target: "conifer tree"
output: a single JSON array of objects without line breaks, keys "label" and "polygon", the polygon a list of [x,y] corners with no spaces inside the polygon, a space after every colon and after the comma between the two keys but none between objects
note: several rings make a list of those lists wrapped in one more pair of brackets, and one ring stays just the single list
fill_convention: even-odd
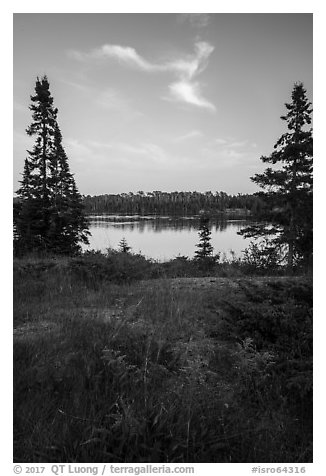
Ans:
[{"label": "conifer tree", "polygon": [[51,216],[49,232],[52,250],[59,253],[71,254],[79,250],[79,242],[88,243],[88,233],[87,222],[83,210],[82,198],[77,188],[73,175],[70,170],[66,153],[62,144],[62,134],[57,123],[54,130],[54,141],[53,156],[50,162],[50,181],[51,207]]},{"label": "conifer tree", "polygon": [[210,242],[211,240],[211,232],[208,227],[209,223],[209,218],[207,215],[203,214],[200,219],[199,232],[199,243],[195,246],[199,248],[199,249],[195,251],[195,259],[200,260],[204,260],[209,257],[212,257],[213,248]]},{"label": "conifer tree", "polygon": [[62,144],[62,136],[57,121],[58,110],[53,107],[53,99],[50,92],[49,83],[46,76],[36,81],[35,94],[31,99],[32,103],[30,107],[33,121],[26,131],[29,136],[36,136],[35,145],[26,158],[20,187],[17,193],[19,201],[15,208],[14,221],[16,240],[16,249],[21,253],[34,250],[70,254],[78,252],[80,248],[79,242],[88,243],[88,233],[87,223],[83,211],[82,198],[77,189],[74,178],[69,169],[68,160]]},{"label": "conifer tree", "polygon": [[280,164],[282,168],[269,167],[261,174],[257,174],[250,179],[264,190],[257,193],[267,205],[267,211],[265,218],[269,225],[263,224],[245,228],[239,233],[247,237],[270,236],[274,246],[280,249],[285,246],[289,271],[293,270],[294,262],[302,260],[307,263],[312,257],[312,216],[313,182],[312,172],[313,162],[313,145],[312,130],[309,126],[311,122],[312,107],[306,96],[306,91],[302,83],[295,83],[292,93],[292,102],[285,104],[288,113],[280,118],[287,123],[288,131],[281,136],[274,146],[274,150],[270,156],[261,156],[263,163]]},{"label": "conifer tree", "polygon": [[124,236],[119,243],[119,248],[120,252],[126,253],[130,252],[131,248],[128,244]]}]

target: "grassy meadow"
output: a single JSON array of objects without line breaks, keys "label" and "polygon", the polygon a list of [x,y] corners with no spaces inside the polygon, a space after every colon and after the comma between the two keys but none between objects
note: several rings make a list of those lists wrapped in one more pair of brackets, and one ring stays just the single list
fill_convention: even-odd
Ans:
[{"label": "grassy meadow", "polygon": [[73,258],[27,258],[14,260],[14,462],[164,462],[169,463],[194,462],[312,462],[312,279],[306,276],[253,275],[235,264],[217,266],[208,273],[181,259],[167,264],[152,263],[139,256],[117,253],[108,258],[98,254]]}]

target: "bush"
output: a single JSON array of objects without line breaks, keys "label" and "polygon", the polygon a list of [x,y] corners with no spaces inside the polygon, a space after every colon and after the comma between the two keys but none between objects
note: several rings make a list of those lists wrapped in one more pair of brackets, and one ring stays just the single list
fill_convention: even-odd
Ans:
[{"label": "bush", "polygon": [[258,243],[251,242],[248,248],[244,250],[242,262],[243,266],[248,269],[246,270],[252,271],[263,272],[268,270],[273,272],[277,271],[280,267],[282,260],[279,250],[266,239]]},{"label": "bush", "polygon": [[284,418],[301,422],[301,432],[312,432],[312,357],[313,353],[312,314],[312,285],[308,281],[297,284],[292,281],[272,282],[263,289],[253,289],[248,283],[242,284],[246,300],[233,303],[230,307],[232,317],[224,322],[224,331],[235,337],[242,347],[242,351],[238,355],[241,359],[239,366],[242,380],[237,395],[243,399],[243,392],[251,395],[250,405],[254,407],[256,398],[259,405],[263,402],[272,404],[276,411],[285,412]]},{"label": "bush", "polygon": [[73,276],[81,280],[87,285],[94,286],[103,281],[110,281],[118,284],[123,283],[127,283],[136,280],[150,278],[154,267],[154,263],[143,256],[139,254],[134,254],[108,249],[106,254],[96,251],[87,252],[77,258],[73,258],[69,265]]}]

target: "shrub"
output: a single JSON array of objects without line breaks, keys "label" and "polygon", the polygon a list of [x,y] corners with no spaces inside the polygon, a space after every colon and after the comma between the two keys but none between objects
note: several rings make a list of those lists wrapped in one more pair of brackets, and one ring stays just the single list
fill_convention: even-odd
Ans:
[{"label": "shrub", "polygon": [[139,279],[143,279],[150,276],[153,265],[152,261],[148,260],[143,256],[139,254],[134,254],[116,251],[109,249],[106,254],[96,251],[88,252],[77,258],[72,259],[69,265],[74,276],[81,280],[87,285],[94,286],[103,281],[108,281],[118,283],[127,283]]},{"label": "shrub", "polygon": [[242,263],[244,267],[251,271],[263,272],[268,270],[269,271],[277,271],[281,265],[282,259],[280,252],[277,248],[266,239],[258,243],[251,242],[248,248],[244,250],[243,258]]}]

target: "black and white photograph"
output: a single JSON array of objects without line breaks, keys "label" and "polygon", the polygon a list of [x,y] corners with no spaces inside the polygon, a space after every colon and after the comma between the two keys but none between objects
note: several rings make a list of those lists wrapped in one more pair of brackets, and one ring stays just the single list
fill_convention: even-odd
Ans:
[{"label": "black and white photograph", "polygon": [[[50,462],[53,474],[81,473],[98,474],[92,465],[99,464],[109,473],[110,464],[144,472],[175,472],[194,474],[196,463],[251,463],[244,474],[265,472],[272,465],[290,473],[306,473],[313,460],[313,15],[308,12],[268,13],[127,13],[36,13],[13,12],[13,190],[10,199],[13,204],[13,462],[18,468]],[[66,473],[55,472],[61,465],[66,465]]]}]

